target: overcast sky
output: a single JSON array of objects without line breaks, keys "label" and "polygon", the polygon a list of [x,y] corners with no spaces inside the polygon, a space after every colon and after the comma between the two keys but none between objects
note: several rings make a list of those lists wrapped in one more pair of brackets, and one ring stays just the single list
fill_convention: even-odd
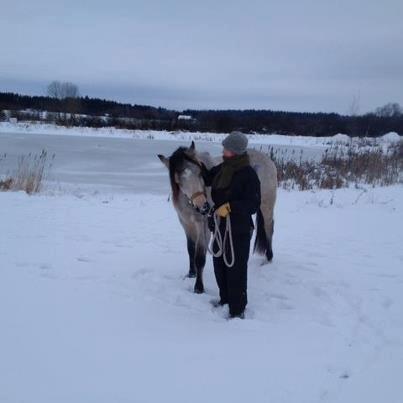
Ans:
[{"label": "overcast sky", "polygon": [[354,98],[359,98],[360,112],[364,113],[390,101],[403,103],[403,0],[297,0],[293,1],[241,0],[63,0],[0,0],[0,91],[13,91],[30,94],[45,94],[47,84],[52,80],[72,81],[78,85],[82,95],[179,109],[190,108],[247,108],[304,111],[333,111],[347,114]]}]

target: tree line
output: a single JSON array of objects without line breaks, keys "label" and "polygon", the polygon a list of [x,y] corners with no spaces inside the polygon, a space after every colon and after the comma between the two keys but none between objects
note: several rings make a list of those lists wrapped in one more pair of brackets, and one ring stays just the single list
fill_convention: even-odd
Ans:
[{"label": "tree line", "polygon": [[[33,120],[51,122],[62,125],[98,127],[111,126],[130,129],[183,130],[207,132],[222,132],[227,133],[237,129],[246,133],[253,132],[293,135],[326,136],[342,133],[354,136],[377,136],[393,131],[403,136],[403,110],[398,104],[388,104],[371,113],[361,115],[349,116],[332,113],[306,113],[265,110],[195,110],[191,109],[180,112],[163,108],[143,105],[135,105],[85,96],[78,96],[78,90],[72,87],[58,88],[52,88],[48,86],[48,96],[31,96],[5,92],[0,92],[0,120],[4,120],[8,117],[12,116],[22,120]],[[180,114],[189,115],[193,119],[185,120],[177,119]]]},{"label": "tree line", "polygon": [[220,111],[214,110],[204,111],[188,110],[183,112],[190,115],[197,119],[199,129],[203,131],[229,132],[233,130],[239,130],[247,132],[275,133],[289,135],[327,136],[341,133],[353,136],[364,136],[373,137],[394,131],[403,136],[403,114],[383,115],[375,112],[356,116],[347,116],[334,113],[310,113],[263,110],[224,110]]}]

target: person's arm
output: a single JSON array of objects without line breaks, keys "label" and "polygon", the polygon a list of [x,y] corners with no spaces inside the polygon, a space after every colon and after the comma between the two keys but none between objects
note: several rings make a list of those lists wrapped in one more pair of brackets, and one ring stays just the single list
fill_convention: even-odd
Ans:
[{"label": "person's arm", "polygon": [[206,186],[211,186],[212,182],[214,178],[218,172],[221,166],[221,164],[218,165],[213,167],[209,170],[202,161],[201,163],[201,173]]},{"label": "person's arm", "polygon": [[255,171],[252,169],[246,180],[244,191],[244,197],[240,200],[236,200],[230,201],[230,209],[231,213],[238,214],[244,214],[246,213],[252,215],[256,213],[260,205],[261,201],[260,181]]}]

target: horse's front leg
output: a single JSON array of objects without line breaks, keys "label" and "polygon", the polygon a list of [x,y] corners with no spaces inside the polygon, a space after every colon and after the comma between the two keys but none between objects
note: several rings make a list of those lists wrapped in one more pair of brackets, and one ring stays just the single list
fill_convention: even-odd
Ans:
[{"label": "horse's front leg", "polygon": [[196,253],[195,243],[188,234],[187,236],[187,247],[189,258],[189,267],[188,278],[192,278],[196,277],[196,273],[197,273],[196,269],[195,260],[195,251]]},{"label": "horse's front leg", "polygon": [[199,294],[204,293],[203,276],[203,270],[205,265],[206,259],[206,248],[205,248],[201,245],[197,245],[195,252],[195,260],[194,260],[196,268],[196,280],[194,288],[194,292]]}]

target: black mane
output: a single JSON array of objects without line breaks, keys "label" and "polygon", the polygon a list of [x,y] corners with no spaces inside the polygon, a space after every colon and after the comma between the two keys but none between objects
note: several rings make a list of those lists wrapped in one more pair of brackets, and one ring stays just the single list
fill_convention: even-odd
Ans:
[{"label": "black mane", "polygon": [[169,174],[171,187],[173,194],[173,199],[176,203],[178,197],[179,191],[179,187],[175,180],[175,174],[183,169],[185,161],[189,159],[189,158],[186,154],[187,147],[180,147],[169,157]]},{"label": "black mane", "polygon": [[185,160],[199,166],[199,163],[190,157],[187,152],[189,149],[185,147],[179,147],[171,156],[169,159],[169,174],[171,186],[173,194],[173,198],[176,203],[178,197],[179,191],[179,187],[175,180],[175,173],[182,171],[184,168]]}]

